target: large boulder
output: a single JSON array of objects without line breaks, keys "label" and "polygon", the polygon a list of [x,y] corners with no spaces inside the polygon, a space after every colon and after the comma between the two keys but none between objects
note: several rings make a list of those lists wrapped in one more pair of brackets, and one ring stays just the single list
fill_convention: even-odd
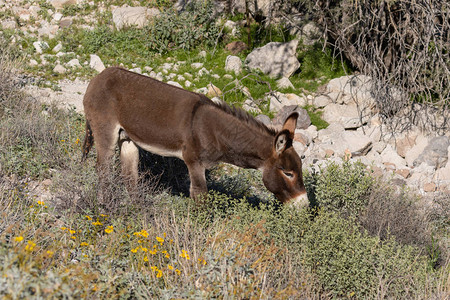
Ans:
[{"label": "large boulder", "polygon": [[126,27],[130,27],[134,26],[138,28],[141,28],[148,24],[149,20],[153,17],[157,16],[160,13],[158,9],[154,8],[149,9],[145,7],[135,7],[123,6],[117,8],[113,10],[112,14],[112,18],[116,28],[119,30]]},{"label": "large boulder", "polygon": [[311,121],[309,116],[306,110],[302,108],[297,105],[288,105],[290,106],[285,106],[280,110],[272,121],[272,122],[275,126],[279,126],[281,127],[286,119],[291,113],[296,112],[300,115],[299,116],[297,120],[297,129],[306,129],[311,125]]},{"label": "large boulder", "polygon": [[439,136],[431,139],[429,143],[425,148],[418,158],[414,161],[414,165],[416,166],[422,163],[426,163],[427,165],[432,166],[436,169],[436,168],[440,168],[445,166],[448,160],[448,149],[450,145],[450,138],[446,136]]},{"label": "large boulder", "polygon": [[372,107],[375,103],[372,93],[373,87],[373,82],[371,78],[367,76],[363,75],[350,75],[348,76],[344,76],[330,80],[326,87],[326,91],[331,94],[338,96],[334,99],[337,103],[344,104],[353,103],[364,104],[365,107]]},{"label": "large boulder", "polygon": [[289,77],[301,66],[296,56],[296,51],[299,40],[294,40],[287,43],[273,42],[269,43],[262,47],[254,49],[247,57],[244,63],[251,69],[258,69],[274,78],[281,77]]},{"label": "large boulder", "polygon": [[363,125],[368,122],[369,116],[360,111],[358,106],[354,104],[345,105],[341,105],[332,103],[325,107],[322,117],[326,122],[331,123],[337,122],[342,124],[346,129],[354,129],[359,127]]}]

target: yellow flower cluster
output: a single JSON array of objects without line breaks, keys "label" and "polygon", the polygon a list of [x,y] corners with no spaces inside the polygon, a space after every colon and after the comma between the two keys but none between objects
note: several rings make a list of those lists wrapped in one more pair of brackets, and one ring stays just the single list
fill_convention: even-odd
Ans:
[{"label": "yellow flower cluster", "polygon": [[186,250],[182,250],[182,254],[181,252],[180,257],[185,258],[188,260],[190,260],[190,257]]}]

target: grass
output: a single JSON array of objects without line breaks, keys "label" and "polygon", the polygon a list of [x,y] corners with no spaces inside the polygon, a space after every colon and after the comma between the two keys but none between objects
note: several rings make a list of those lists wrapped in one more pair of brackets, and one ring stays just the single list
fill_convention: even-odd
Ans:
[{"label": "grass", "polygon": [[[280,206],[263,186],[259,172],[220,165],[208,173],[209,196],[204,203],[197,203],[181,194],[186,181],[179,161],[170,161],[144,155],[153,171],[161,168],[163,174],[144,174],[139,195],[129,195],[116,172],[109,179],[110,203],[102,203],[98,196],[98,180],[95,170],[95,155],[91,154],[85,164],[80,164],[80,142],[84,135],[84,117],[77,113],[34,102],[21,92],[15,81],[18,54],[4,44],[0,50],[0,205],[3,209],[0,213],[0,297],[5,298],[262,298],[298,299],[373,298],[445,299],[449,292],[448,213],[448,198],[439,199],[431,210],[420,209],[416,196],[389,188],[390,184],[372,180],[370,171],[357,164],[330,165],[312,174],[305,174],[305,182],[310,198],[315,200],[315,206],[302,210]],[[190,52],[180,50],[161,55],[139,48],[134,37],[127,46],[138,67],[149,65],[157,70],[162,63],[183,61],[176,74],[193,73],[190,63],[199,61],[219,75],[224,75],[223,64],[227,53],[219,49],[205,58],[200,57],[201,46]],[[248,73],[241,76],[256,99],[268,92],[268,82],[273,87],[273,80],[261,75],[243,79]],[[244,98],[224,81],[218,81],[210,75],[199,79],[194,89],[211,82],[226,92],[227,101],[239,104]],[[77,38],[85,39],[86,32],[74,29],[61,38],[66,51],[70,49],[83,60],[89,53],[75,43]],[[131,36],[128,30],[123,35],[105,30],[93,34],[91,41],[105,38],[126,44],[126,38]],[[102,42],[92,43],[100,51],[105,51],[105,62],[117,55],[119,62],[125,54],[102,48]],[[335,75],[321,71],[317,66],[315,74],[296,74],[293,80]],[[92,76],[92,70],[84,68],[69,76]],[[21,44],[26,51],[33,40],[24,36]],[[39,74],[48,79],[57,78],[48,69]],[[48,188],[42,186],[44,180],[50,181]],[[326,67],[326,57],[318,64]],[[307,108],[313,115],[319,113],[312,108]],[[314,60],[305,56],[303,63]]]}]

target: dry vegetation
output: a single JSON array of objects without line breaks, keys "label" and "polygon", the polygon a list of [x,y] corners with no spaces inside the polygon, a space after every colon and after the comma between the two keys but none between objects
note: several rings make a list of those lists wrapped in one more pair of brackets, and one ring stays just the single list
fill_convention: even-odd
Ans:
[{"label": "dry vegetation", "polygon": [[[18,90],[14,65],[5,51],[0,61],[2,79],[0,83],[0,150],[0,205],[3,209],[0,216],[0,295],[5,298],[269,298],[291,299],[346,298],[395,298],[444,299],[448,294],[449,262],[445,247],[448,243],[448,210],[442,204],[424,219],[416,213],[414,197],[381,188],[361,166],[329,166],[317,174],[307,174],[308,188],[320,206],[301,211],[279,206],[270,197],[260,192],[260,181],[256,172],[218,169],[210,174],[211,185],[227,192],[230,196],[213,191],[203,205],[160,188],[165,186],[161,176],[142,176],[142,194],[130,197],[117,177],[112,177],[109,184],[113,202],[97,203],[97,181],[93,156],[84,164],[80,164],[80,140],[83,135],[83,116],[40,104]],[[49,177],[53,183],[50,187],[52,198],[45,200],[29,186]],[[351,209],[343,205],[339,197],[345,194]]]}]

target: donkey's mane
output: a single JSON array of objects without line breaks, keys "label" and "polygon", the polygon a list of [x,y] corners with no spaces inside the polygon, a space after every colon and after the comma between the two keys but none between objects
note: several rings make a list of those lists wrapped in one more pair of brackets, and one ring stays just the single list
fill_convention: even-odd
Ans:
[{"label": "donkey's mane", "polygon": [[228,114],[233,116],[244,122],[250,126],[254,127],[259,130],[265,133],[275,136],[277,132],[275,129],[268,127],[260,121],[256,119],[250,114],[246,111],[241,108],[234,106],[229,106],[226,102],[222,101],[218,103],[211,100],[205,96],[209,100],[208,103],[213,106]]}]

